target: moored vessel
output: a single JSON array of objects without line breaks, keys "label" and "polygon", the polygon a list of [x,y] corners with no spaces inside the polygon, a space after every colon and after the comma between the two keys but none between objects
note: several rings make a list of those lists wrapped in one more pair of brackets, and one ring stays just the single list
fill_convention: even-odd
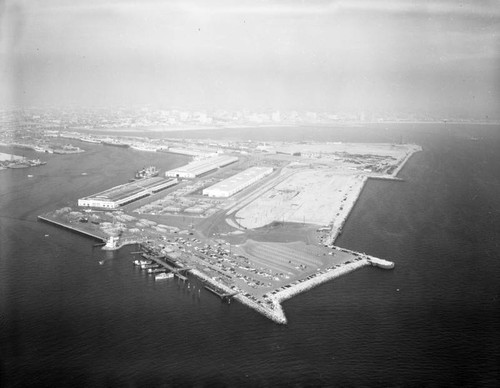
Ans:
[{"label": "moored vessel", "polygon": [[155,177],[159,175],[159,171],[157,167],[155,166],[149,166],[137,171],[135,174],[135,179],[141,179]]},{"label": "moored vessel", "polygon": [[152,261],[150,260],[134,260],[134,262],[133,263],[138,266],[147,265],[152,264]]},{"label": "moored vessel", "polygon": [[161,273],[155,276],[155,280],[162,280],[172,278],[174,277],[173,273],[169,272],[170,273],[163,272],[165,273]]}]

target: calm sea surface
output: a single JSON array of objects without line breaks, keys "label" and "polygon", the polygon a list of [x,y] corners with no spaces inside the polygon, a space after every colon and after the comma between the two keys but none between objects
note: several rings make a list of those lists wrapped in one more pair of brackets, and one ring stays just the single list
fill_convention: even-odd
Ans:
[{"label": "calm sea surface", "polygon": [[[81,143],[88,152],[79,155],[43,156],[50,163],[38,168],[0,171],[0,386],[81,387],[227,386],[232,387],[319,386],[390,387],[500,386],[500,128],[492,126],[421,124],[395,124],[342,129],[308,127],[158,134],[165,137],[201,137],[236,139],[395,142],[414,142],[424,147],[399,174],[406,182],[369,181],[347,223],[338,245],[395,261],[393,272],[367,267],[288,300],[284,305],[290,324],[281,327],[238,303],[227,305],[192,281],[189,286],[173,281],[157,283],[131,265],[132,246],[110,254],[93,248],[94,240],[36,221],[36,215],[75,203],[77,198],[127,181],[137,169],[152,163],[163,169],[179,166],[189,160],[182,156],[148,153]],[[41,156],[25,150],[25,156]]]}]

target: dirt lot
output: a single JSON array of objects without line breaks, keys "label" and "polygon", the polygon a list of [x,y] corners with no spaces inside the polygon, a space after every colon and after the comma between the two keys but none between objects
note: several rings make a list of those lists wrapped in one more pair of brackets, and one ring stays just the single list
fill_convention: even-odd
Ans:
[{"label": "dirt lot", "polygon": [[297,172],[236,213],[236,221],[245,228],[252,229],[268,225],[274,221],[281,222],[292,222],[322,225],[329,225],[343,209],[343,202],[357,183],[358,179],[353,175],[339,174],[335,170],[326,168],[318,168]]}]

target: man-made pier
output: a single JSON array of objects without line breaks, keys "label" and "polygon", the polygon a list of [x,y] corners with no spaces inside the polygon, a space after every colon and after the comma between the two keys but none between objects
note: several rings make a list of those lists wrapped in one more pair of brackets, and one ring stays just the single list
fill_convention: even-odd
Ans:
[{"label": "man-made pier", "polygon": [[226,300],[230,302],[231,298],[236,295],[239,294],[239,291],[231,292],[227,292],[219,289],[205,282],[204,287],[204,288],[221,298],[222,302]]},{"label": "man-made pier", "polygon": [[73,227],[70,225],[58,222],[49,218],[42,216],[38,216],[37,218],[42,221],[51,224],[67,229],[71,230],[71,231],[91,237],[95,239],[100,240],[105,244],[107,240],[104,236],[100,236],[89,232],[84,230]]},{"label": "man-made pier", "polygon": [[161,266],[174,274],[178,278],[183,281],[187,281],[187,277],[182,274],[183,271],[188,271],[192,269],[191,267],[175,267],[168,263],[165,256],[156,256],[139,251],[140,252],[133,252],[130,254],[138,253],[142,253],[142,257],[146,259],[146,260],[150,260]]}]

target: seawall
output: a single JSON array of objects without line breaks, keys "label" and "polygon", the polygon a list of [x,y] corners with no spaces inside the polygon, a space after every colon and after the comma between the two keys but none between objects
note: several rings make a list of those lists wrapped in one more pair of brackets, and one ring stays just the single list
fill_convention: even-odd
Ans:
[{"label": "seawall", "polygon": [[413,154],[417,152],[422,151],[422,147],[417,145],[414,145],[412,150],[410,151],[399,165],[392,173],[391,175],[394,177],[398,177],[397,176],[402,169],[406,164]]},{"label": "seawall", "polygon": [[43,216],[37,216],[38,220],[58,226],[63,228],[68,229],[74,232],[88,236],[98,240],[101,240],[102,242],[106,242],[106,237],[102,236],[99,236],[90,232],[75,228],[71,226],[51,219]]},{"label": "seawall", "polygon": [[341,219],[336,224],[332,225],[332,229],[325,243],[325,244],[329,245],[333,245],[336,240],[342,231],[343,227],[347,221],[352,211],[360,197],[363,190],[365,186],[367,181],[367,176],[363,176],[359,184],[356,191],[349,193],[349,202],[344,205],[345,210],[343,215]]},{"label": "seawall", "polygon": [[389,175],[374,176],[366,175],[362,178],[362,182],[355,194],[351,193],[349,195],[351,201],[343,206],[348,210],[343,215],[339,223],[333,225],[330,234],[324,244],[333,245],[340,234],[351,213],[359,199],[368,179],[381,180],[396,181],[403,182],[404,179],[397,177],[398,174],[414,153],[422,151],[422,147],[414,144],[412,149],[405,157],[395,170]]}]

